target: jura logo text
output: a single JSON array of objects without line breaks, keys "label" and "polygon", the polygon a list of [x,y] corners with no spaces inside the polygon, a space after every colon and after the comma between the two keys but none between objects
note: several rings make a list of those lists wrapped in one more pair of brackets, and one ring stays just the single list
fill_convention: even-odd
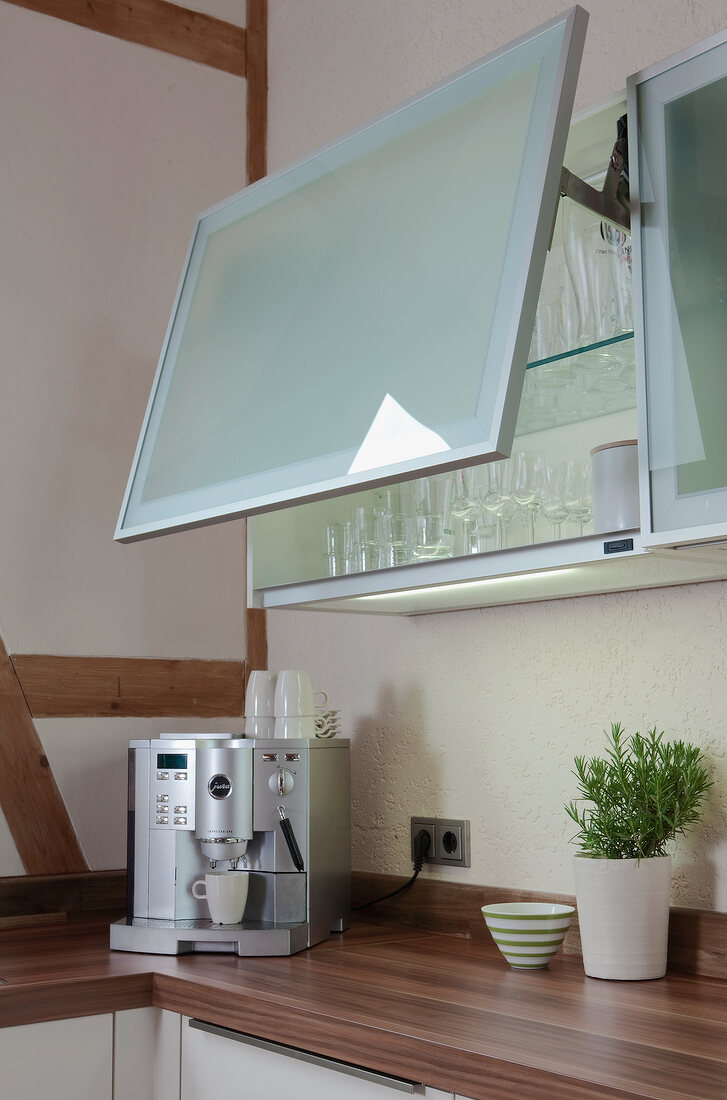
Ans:
[{"label": "jura logo text", "polygon": [[208,790],[211,796],[216,799],[223,799],[229,796],[231,792],[232,786],[230,778],[222,774],[216,774],[208,781]]}]

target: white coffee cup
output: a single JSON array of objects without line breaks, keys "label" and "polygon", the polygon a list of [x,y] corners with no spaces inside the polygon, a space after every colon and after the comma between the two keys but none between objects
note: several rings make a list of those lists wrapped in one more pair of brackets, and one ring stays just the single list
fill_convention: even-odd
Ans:
[{"label": "white coffee cup", "polygon": [[301,716],[293,715],[275,717],[275,738],[299,739],[316,737],[315,719],[313,715]]},{"label": "white coffee cup", "polygon": [[[313,691],[308,673],[301,670],[285,670],[278,673],[275,691],[274,712],[276,718],[286,716],[306,716],[314,714],[315,706],[322,706],[327,700],[327,694],[323,691]],[[314,697],[321,697],[321,701],[314,704]]]},{"label": "white coffee cup", "polygon": [[275,672],[267,670],[252,670],[249,675],[245,698],[245,717],[274,716],[275,712],[275,697],[277,676]]},{"label": "white coffee cup", "polygon": [[206,900],[208,905],[212,922],[216,924],[237,924],[242,921],[247,899],[249,884],[249,873],[245,871],[232,870],[221,872],[206,872],[204,879],[195,881],[192,887],[193,896],[199,900]]},{"label": "white coffee cup", "polygon": [[272,716],[252,716],[245,719],[244,731],[246,738],[265,739],[272,739],[275,735],[275,728],[276,718]]}]

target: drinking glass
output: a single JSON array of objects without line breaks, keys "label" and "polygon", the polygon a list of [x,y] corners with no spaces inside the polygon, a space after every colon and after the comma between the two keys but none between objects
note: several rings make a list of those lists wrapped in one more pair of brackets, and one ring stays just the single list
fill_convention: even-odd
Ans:
[{"label": "drinking glass", "polygon": [[470,467],[465,469],[455,471],[452,476],[454,484],[453,491],[453,498],[450,510],[453,517],[466,517],[477,510],[478,504],[476,490],[476,473],[477,467]]},{"label": "drinking glass", "polygon": [[525,512],[529,544],[535,543],[535,519],[542,506],[544,483],[544,471],[545,463],[543,455],[537,452],[517,452],[512,458],[512,497]]},{"label": "drinking glass", "polygon": [[528,356],[528,362],[533,363],[544,360],[558,353],[558,327],[557,322],[558,314],[554,301],[546,301],[541,298],[537,306],[532,338]]},{"label": "drinking glass", "polygon": [[552,535],[552,540],[558,540],[562,538],[562,523],[569,516],[564,501],[564,463],[555,465],[546,464],[544,472],[544,487],[542,513],[544,517],[553,528]]},{"label": "drinking glass", "polygon": [[609,248],[609,257],[614,295],[615,317],[615,335],[631,332],[633,326],[632,293],[631,239],[629,234],[617,226],[603,222],[603,226],[605,238]]},{"label": "drinking glass", "polygon": [[583,535],[586,522],[592,518],[593,508],[590,465],[580,460],[571,460],[566,463],[564,475],[563,501],[568,517],[576,521],[579,535]]},{"label": "drinking glass", "polygon": [[605,223],[599,221],[589,226],[584,234],[585,261],[589,303],[592,323],[592,337],[595,342],[607,341],[613,337],[616,329],[614,292],[609,242],[604,227]]},{"label": "drinking glass", "polygon": [[379,568],[386,568],[408,564],[413,560],[416,541],[416,520],[414,516],[398,513],[380,517]]},{"label": "drinking glass", "polygon": [[326,526],[324,534],[324,542],[329,576],[338,576],[356,571],[351,568],[352,540],[352,529],[350,523],[337,523]]},{"label": "drinking glass", "polygon": [[414,557],[421,560],[451,557],[454,551],[454,533],[451,517],[451,508],[454,484],[454,479],[452,473],[445,473],[414,480],[414,493],[417,512]]},{"label": "drinking glass", "polygon": [[419,515],[416,520],[416,534],[414,550],[415,559],[422,560],[452,557],[454,552],[454,530],[446,525],[450,520],[445,521],[441,515]]},{"label": "drinking glass", "polygon": [[495,518],[497,531],[496,548],[503,549],[507,544],[507,529],[519,507],[512,494],[512,466],[509,458],[487,464],[481,468],[481,478],[482,506],[487,513]]},{"label": "drinking glass", "polygon": [[564,253],[565,260],[573,291],[578,319],[577,342],[579,346],[585,346],[593,341],[592,328],[590,316],[588,283],[583,235],[583,220],[578,208],[574,203],[567,201],[562,204],[563,208],[563,221],[562,225]]},{"label": "drinking glass", "polygon": [[453,496],[454,478],[452,473],[444,473],[416,479],[413,483],[413,488],[416,511],[420,515],[441,516],[444,520],[449,520]]},{"label": "drinking glass", "polygon": [[483,510],[471,524],[469,528],[469,553],[484,553],[498,548],[497,541],[498,534],[496,521],[494,517]]},{"label": "drinking glass", "polygon": [[352,556],[356,558],[358,570],[364,571],[379,568],[379,546],[377,530],[377,517],[373,509],[365,506],[356,506],[353,511],[352,524],[353,535]]}]

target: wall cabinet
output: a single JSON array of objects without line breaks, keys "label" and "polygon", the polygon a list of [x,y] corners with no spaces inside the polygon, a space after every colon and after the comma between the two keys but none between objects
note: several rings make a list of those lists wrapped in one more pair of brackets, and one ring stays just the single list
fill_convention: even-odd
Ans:
[{"label": "wall cabinet", "polygon": [[[639,368],[643,386],[641,429],[649,443],[642,453],[643,480],[647,489],[642,521],[645,544],[656,548],[713,543],[727,537],[727,446],[724,439],[727,408],[727,373],[724,368],[727,339],[727,157],[718,136],[727,108],[727,33],[722,33],[633,77],[628,85],[629,113],[637,139],[632,157],[633,223],[639,290],[637,303]],[[725,555],[724,547],[712,545],[717,558]]]},{"label": "wall cabinet", "polygon": [[0,1029],[0,1074],[2,1095],[20,1100],[46,1100],[50,1095],[58,1100],[112,1100],[113,1034],[113,1016],[108,1014],[40,1023]]},{"label": "wall cabinet", "polygon": [[[585,26],[577,9],[314,156],[248,189],[200,218],[163,351],[116,532],[122,541],[248,514],[249,603],[260,606],[410,614],[727,577],[727,555],[714,540],[727,537],[727,450],[722,441],[727,396],[722,351],[727,342],[726,166],[717,135],[727,96],[724,36],[629,81],[630,159],[634,184],[634,237],[557,197],[561,164],[595,185],[609,160],[623,103],[568,125]],[[594,528],[587,472],[594,447],[639,438],[641,521],[629,529]],[[433,503],[452,469],[456,475],[447,506]],[[711,552],[676,553],[673,548],[707,540]],[[488,152],[498,147],[496,172]]]},{"label": "wall cabinet", "polygon": [[[671,555],[646,553],[651,546],[636,522],[632,530],[594,530],[592,500],[586,496],[580,516],[576,497],[570,513],[549,508],[547,485],[535,497],[534,543],[529,545],[525,508],[519,508],[507,526],[506,546],[499,545],[494,520],[485,546],[475,544],[465,529],[471,518],[454,519],[454,553],[445,560],[412,562],[392,568],[331,572],[325,537],[331,525],[349,525],[358,510],[375,511],[390,490],[375,490],[253,517],[249,522],[249,584],[252,601],[265,608],[305,607],[329,610],[411,614],[707,580],[727,576],[727,554]],[[591,450],[609,442],[650,438],[636,407],[643,376],[643,357],[637,362],[636,348],[642,346],[641,329],[634,338],[634,293],[631,278],[630,238],[589,212],[562,199],[544,274],[528,364],[514,435],[513,450],[541,454],[550,467],[589,462]],[[572,172],[598,186],[613,146],[619,117],[627,111],[625,101],[590,114],[572,125],[564,160]],[[640,481],[642,508],[650,515],[650,482],[642,470]],[[481,482],[478,516],[484,512]],[[722,446],[719,459],[727,462],[727,448]],[[638,448],[647,457],[650,443]],[[714,393],[718,408],[727,407]],[[643,315],[636,309],[637,328]]]},{"label": "wall cabinet", "polygon": [[339,1100],[342,1095],[348,1100],[394,1100],[395,1096],[410,1095],[426,1097],[430,1100],[449,1100],[453,1094],[427,1088],[416,1083],[368,1071],[356,1066],[323,1058],[226,1029],[183,1018],[181,1100],[268,1100],[271,1095],[293,1097],[297,1100]]}]

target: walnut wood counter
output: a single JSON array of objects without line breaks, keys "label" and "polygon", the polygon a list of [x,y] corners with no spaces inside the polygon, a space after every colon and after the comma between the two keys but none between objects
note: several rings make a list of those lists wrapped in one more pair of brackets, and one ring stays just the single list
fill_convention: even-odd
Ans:
[{"label": "walnut wood counter", "polygon": [[727,982],[675,973],[654,982],[606,982],[585,978],[579,959],[558,956],[546,971],[520,973],[509,970],[491,946],[461,938],[361,923],[343,935],[291,958],[238,958],[227,955],[172,958],[110,952],[107,925],[98,921],[0,933],[0,1027],[152,1005],[483,1100],[568,1100],[639,1097],[667,1100],[724,1100],[727,1096]]}]

